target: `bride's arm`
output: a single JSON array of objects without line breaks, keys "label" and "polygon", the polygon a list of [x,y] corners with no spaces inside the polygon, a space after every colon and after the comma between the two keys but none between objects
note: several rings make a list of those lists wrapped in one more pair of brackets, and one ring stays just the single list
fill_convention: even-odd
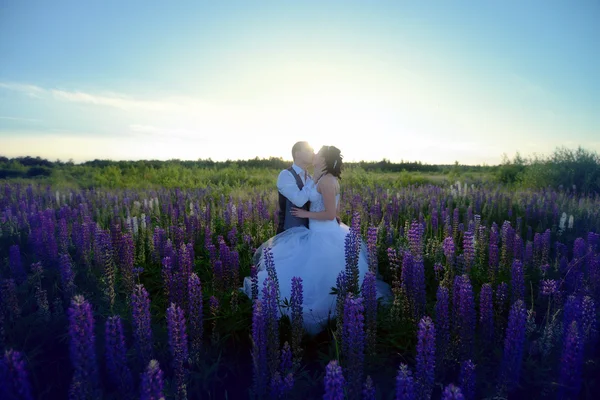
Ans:
[{"label": "bride's arm", "polygon": [[308,218],[318,220],[334,220],[337,215],[337,211],[335,195],[335,177],[328,176],[321,179],[318,187],[323,197],[325,210],[321,212],[312,212],[292,207],[291,214],[300,218]]}]

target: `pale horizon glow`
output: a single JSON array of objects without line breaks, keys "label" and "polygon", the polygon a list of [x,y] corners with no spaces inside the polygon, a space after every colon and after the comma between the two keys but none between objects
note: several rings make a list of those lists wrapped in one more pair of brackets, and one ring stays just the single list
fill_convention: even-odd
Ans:
[{"label": "pale horizon glow", "polygon": [[[384,3],[369,6],[359,2],[250,5],[243,2],[234,7],[177,3],[161,9],[133,1],[125,6],[110,1],[98,6],[83,5],[73,1],[63,5],[41,3],[32,8],[18,3],[0,6],[0,54],[7,55],[0,65],[0,155],[9,157],[30,156],[79,162],[96,159],[130,160],[211,159],[217,161],[275,157],[291,159],[290,149],[296,141],[306,140],[317,150],[322,144],[339,146],[346,161],[419,161],[431,164],[498,164],[503,154],[549,154],[558,146],[600,151],[600,56],[595,46],[600,35],[600,5],[592,2],[567,5],[529,4],[478,5],[441,2],[431,6]],[[560,32],[553,29],[559,23],[566,28]]]}]

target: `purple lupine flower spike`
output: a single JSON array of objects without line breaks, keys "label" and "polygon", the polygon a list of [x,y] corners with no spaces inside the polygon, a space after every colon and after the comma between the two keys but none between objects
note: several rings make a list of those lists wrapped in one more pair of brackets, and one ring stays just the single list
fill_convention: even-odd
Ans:
[{"label": "purple lupine flower spike", "polygon": [[412,268],[412,280],[411,278],[412,286],[413,312],[413,317],[415,321],[419,320],[424,315],[426,306],[426,296],[425,273],[425,268],[423,258],[419,257],[414,262]]},{"label": "purple lupine flower spike", "polygon": [[9,348],[5,353],[2,359],[0,359],[0,394],[2,399],[29,400],[33,400],[32,390],[29,379],[25,361],[23,355],[19,352]]},{"label": "purple lupine flower spike", "polygon": [[584,341],[586,353],[590,354],[594,354],[594,353],[599,337],[598,327],[596,315],[596,307],[593,298],[589,296],[584,296],[581,302],[581,327],[582,337]]},{"label": "purple lupine flower spike", "polygon": [[[505,312],[508,300],[508,286],[505,282],[501,282],[496,289],[495,303],[498,316],[503,316]],[[503,331],[505,328],[504,318],[499,318],[497,325],[496,323],[497,337],[499,338],[503,337]]]},{"label": "purple lupine flower spike", "polygon": [[555,293],[556,293],[557,289],[558,289],[558,285],[557,281],[549,279],[546,279],[541,281],[541,294],[545,296],[549,296]]},{"label": "purple lupine flower spike", "polygon": [[61,280],[62,288],[65,294],[64,299],[70,299],[74,293],[76,288],[75,289],[74,279],[75,275],[72,268],[72,264],[70,258],[68,254],[61,254],[59,257],[59,261]]},{"label": "purple lupine flower spike", "polygon": [[171,257],[167,256],[162,259],[162,269],[161,274],[163,279],[163,283],[165,294],[165,296],[170,303],[176,302],[175,273],[173,264],[173,260]]},{"label": "purple lupine flower spike", "polygon": [[480,309],[479,321],[481,333],[481,337],[484,345],[491,345],[493,340],[494,326],[493,292],[492,287],[488,282],[482,285],[480,293],[480,302],[479,311]]},{"label": "purple lupine flower spike", "polygon": [[19,283],[24,282],[26,274],[23,268],[22,262],[19,245],[12,245],[9,249],[9,264],[12,276]]},{"label": "purple lupine flower spike", "polygon": [[345,256],[346,266],[345,270],[346,280],[346,288],[348,292],[357,293],[359,286],[359,274],[358,263],[359,257],[360,235],[358,228],[356,229],[350,229],[345,238]]},{"label": "purple lupine flower spike", "polygon": [[533,261],[533,244],[531,241],[527,241],[525,245],[524,263],[528,266],[531,266]]},{"label": "purple lupine flower spike", "polygon": [[475,372],[475,366],[471,360],[465,360],[461,365],[460,373],[459,377],[460,387],[465,399],[467,400],[471,400],[475,399],[475,385],[476,381]]},{"label": "purple lupine flower spike", "polygon": [[220,304],[218,298],[213,295],[209,299],[209,306],[210,314],[212,318],[212,325],[211,342],[215,345],[219,340],[219,336],[220,338],[219,332],[217,328],[217,320],[219,313],[220,308]]},{"label": "purple lupine flower spike", "polygon": [[239,255],[238,251],[234,250],[230,252],[231,274],[232,287],[236,288],[238,287],[239,279]]},{"label": "purple lupine flower spike", "polygon": [[301,343],[303,332],[303,291],[302,278],[298,277],[292,277],[292,283],[291,296],[290,300],[291,310],[292,336],[291,340],[293,357],[295,365],[299,365],[302,358],[302,350]]},{"label": "purple lupine flower spike", "polygon": [[109,378],[122,394],[129,393],[133,387],[133,382],[131,372],[127,364],[125,340],[120,316],[112,316],[107,319],[105,327],[105,346],[106,364]]},{"label": "purple lupine flower spike", "polygon": [[443,244],[443,250],[446,261],[448,266],[453,266],[454,264],[455,252],[455,248],[453,238],[450,236],[448,236],[444,239]]},{"label": "purple lupine flower spike", "polygon": [[362,400],[375,400],[376,398],[376,391],[372,380],[370,376],[367,376],[362,392]]},{"label": "purple lupine flower spike", "polygon": [[281,351],[280,371],[284,377],[292,370],[293,366],[292,355],[292,351],[288,341],[286,341]]},{"label": "purple lupine flower spike", "polygon": [[581,319],[583,310],[582,307],[582,296],[569,295],[568,297],[563,310],[563,336],[566,337],[572,322],[576,321],[580,324]]},{"label": "purple lupine flower spike", "polygon": [[68,311],[69,323],[70,349],[70,356],[72,364],[74,368],[74,373],[70,389],[70,398],[100,398],[99,385],[99,378],[95,345],[94,320],[91,306],[82,295],[75,295],[71,302],[71,305]]},{"label": "purple lupine flower spike", "polygon": [[142,365],[147,365],[149,361],[153,358],[152,345],[151,317],[150,314],[150,300],[147,292],[143,285],[139,284],[135,286],[134,291],[131,297],[132,316],[133,334],[135,347]]},{"label": "purple lupine flower spike", "polygon": [[422,257],[423,253],[423,229],[421,224],[416,221],[412,221],[410,228],[408,232],[409,245],[411,253],[412,253],[413,257],[417,258]]},{"label": "purple lupine flower spike", "polygon": [[187,372],[185,367],[188,357],[188,343],[186,331],[186,323],[183,310],[173,302],[166,312],[169,341],[169,345],[172,358],[172,362],[177,388],[177,395],[179,399],[187,399],[187,394],[186,382]]},{"label": "purple lupine flower spike", "polygon": [[65,218],[61,218],[58,222],[58,242],[57,244],[59,252],[65,253],[68,251],[69,241],[69,234],[68,230],[67,221]]},{"label": "purple lupine flower spike", "polygon": [[527,315],[524,304],[522,300],[517,300],[513,305],[509,314],[508,326],[506,332],[504,347],[504,351],[501,369],[501,374],[502,384],[506,385],[506,389],[510,391],[517,385],[520,377],[521,368],[525,338],[525,331],[527,319]]},{"label": "purple lupine flower spike", "polygon": [[265,268],[268,272],[268,276],[273,280],[277,287],[279,287],[279,283],[278,281],[277,274],[274,262],[273,254],[271,248],[267,247],[265,247],[263,255],[265,264]]},{"label": "purple lupine flower spike", "polygon": [[346,298],[344,305],[343,330],[342,346],[343,356],[346,362],[349,390],[354,393],[360,393],[362,384],[362,377],[363,369],[365,337],[364,330],[363,301],[362,297],[354,298],[350,292]]},{"label": "purple lupine flower spike", "polygon": [[376,342],[377,314],[377,307],[376,278],[374,273],[368,270],[363,281],[361,292],[364,299],[365,309],[366,342],[366,354],[373,354]]},{"label": "purple lupine flower spike", "polygon": [[325,392],[323,399],[326,400],[344,400],[344,394],[345,380],[342,372],[342,368],[338,364],[337,360],[331,360],[328,364],[326,368],[326,372],[324,380]]},{"label": "purple lupine flower spike", "polygon": [[463,241],[463,245],[465,265],[465,273],[469,273],[472,267],[475,260],[475,246],[474,235],[471,230],[467,230],[464,234]]},{"label": "purple lupine flower spike", "polygon": [[458,207],[456,207],[453,212],[452,223],[452,234],[454,238],[458,238],[459,224],[459,211]]},{"label": "purple lupine flower spike", "polygon": [[437,299],[435,307],[435,313],[437,332],[436,338],[437,342],[436,346],[437,350],[439,365],[446,357],[446,352],[450,338],[449,300],[449,292],[447,288],[439,285],[437,292]]},{"label": "purple lupine flower spike", "polygon": [[149,363],[146,369],[141,376],[140,389],[141,394],[140,399],[143,400],[162,400],[165,398],[163,392],[164,381],[163,380],[163,372],[160,368],[159,362],[153,358]]},{"label": "purple lupine flower spike", "polygon": [[416,400],[416,391],[414,379],[410,370],[406,364],[400,364],[398,372],[396,379],[396,385],[395,400]]},{"label": "purple lupine flower spike", "polygon": [[119,250],[120,267],[124,285],[128,294],[132,292],[135,283],[134,279],[135,275],[134,268],[135,256],[135,248],[132,234],[128,232],[122,235],[122,242]]},{"label": "purple lupine flower spike", "polygon": [[550,262],[550,255],[551,237],[551,233],[550,229],[546,229],[542,235],[542,246],[541,263],[544,264],[549,264]]},{"label": "purple lupine flower spike", "polygon": [[251,285],[251,292],[252,298],[255,302],[258,298],[258,271],[257,266],[253,265],[250,267]]},{"label": "purple lupine flower spike", "polygon": [[474,302],[472,288],[468,275],[463,275],[455,277],[454,289],[455,330],[460,343],[459,346],[462,358],[469,358],[473,349],[473,344],[475,324],[476,319],[474,307]]},{"label": "purple lupine flower spike", "polygon": [[559,388],[560,398],[577,398],[581,389],[584,348],[583,342],[580,331],[578,327],[577,321],[572,321],[567,330],[567,334],[565,338],[560,367],[560,377],[559,379],[560,389]]},{"label": "purple lupine flower spike", "polygon": [[336,300],[336,339],[338,342],[342,342],[343,326],[343,321],[344,307],[346,296],[348,292],[346,275],[344,271],[340,271],[337,277],[336,282],[337,297]]},{"label": "purple lupine flower spike", "polygon": [[188,298],[189,316],[188,321],[189,325],[188,332],[189,334],[192,359],[196,361],[199,359],[199,356],[202,345],[203,333],[203,302],[201,282],[196,273],[192,273],[189,278],[188,283]]},{"label": "purple lupine flower spike", "polygon": [[105,298],[112,309],[116,298],[115,286],[116,276],[116,270],[113,257],[113,249],[110,234],[106,231],[100,229],[96,231],[95,242],[95,248],[96,262],[98,267],[102,272],[102,283]]},{"label": "purple lupine flower spike", "polygon": [[0,303],[4,309],[3,311],[7,312],[9,320],[16,321],[21,317],[21,309],[18,298],[17,294],[17,290],[14,279],[10,278],[11,279],[4,279],[1,281],[0,294]]},{"label": "purple lupine flower spike", "polygon": [[269,363],[269,370],[272,377],[277,370],[279,365],[279,348],[280,344],[279,335],[278,306],[278,288],[275,281],[269,276],[265,279],[262,292],[263,294],[263,299],[266,327],[267,325],[267,348]]},{"label": "purple lupine flower spike", "polygon": [[286,393],[288,393],[292,391],[294,386],[294,377],[292,373],[290,371],[285,377],[283,381],[283,394],[285,397]]},{"label": "purple lupine flower spike", "polygon": [[443,391],[441,399],[444,400],[465,400],[465,398],[463,394],[462,393],[461,389],[453,384],[449,384]]},{"label": "purple lupine flower spike", "polygon": [[435,328],[432,319],[426,316],[421,319],[418,325],[418,338],[416,364],[416,376],[419,388],[420,396],[424,399],[429,399],[433,390],[435,366]]},{"label": "purple lupine flower spike", "polygon": [[504,221],[502,228],[502,243],[501,258],[501,262],[503,266],[508,266],[513,255],[514,251],[514,230],[511,225],[509,221]]},{"label": "purple lupine flower spike", "polygon": [[281,375],[279,371],[276,371],[272,377],[270,381],[269,387],[270,397],[273,399],[278,399],[282,397],[283,397],[284,387],[283,378],[282,380]]},{"label": "purple lupine flower spike", "polygon": [[523,269],[523,263],[519,260],[515,259],[512,264],[511,275],[512,298],[512,302],[513,302],[519,299],[523,300],[525,293],[525,283]]},{"label": "purple lupine flower spike", "polygon": [[261,300],[256,299],[254,303],[252,330],[252,350],[254,381],[254,392],[259,398],[265,396],[269,370],[268,371],[267,348],[267,329]]},{"label": "purple lupine flower spike", "polygon": [[369,271],[376,273],[378,264],[377,257],[377,227],[373,226],[369,226],[367,233],[367,247],[368,251]]}]

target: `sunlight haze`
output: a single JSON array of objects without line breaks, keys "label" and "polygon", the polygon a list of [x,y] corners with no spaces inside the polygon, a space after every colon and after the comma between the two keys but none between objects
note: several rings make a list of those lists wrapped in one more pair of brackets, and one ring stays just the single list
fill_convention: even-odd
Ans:
[{"label": "sunlight haze", "polygon": [[433,164],[498,164],[503,155],[549,153],[561,145],[600,151],[600,54],[598,50],[600,3],[594,1],[558,2],[358,2],[176,2],[172,3],[104,1],[91,4],[71,1],[25,3],[5,0],[0,7],[0,155],[11,157],[28,155],[79,162],[94,159],[243,159],[275,157],[291,158],[291,146],[298,140],[308,140],[316,150],[323,144],[339,146],[346,160],[412,160]]}]

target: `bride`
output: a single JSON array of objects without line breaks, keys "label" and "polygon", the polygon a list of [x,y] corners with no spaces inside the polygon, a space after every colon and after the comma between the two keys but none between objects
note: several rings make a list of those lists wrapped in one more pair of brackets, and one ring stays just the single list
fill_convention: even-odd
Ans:
[{"label": "bride", "polygon": [[[340,150],[333,146],[323,146],[315,156],[313,162],[315,174],[314,179],[315,184],[309,191],[310,210],[292,208],[292,215],[299,218],[308,218],[310,227],[299,226],[288,229],[265,242],[257,250],[254,256],[254,262],[258,271],[259,298],[262,298],[263,283],[268,275],[263,258],[263,250],[270,247],[279,285],[279,299],[291,299],[291,282],[293,277],[301,277],[303,285],[303,316],[305,330],[312,335],[321,331],[329,318],[335,316],[336,295],[331,295],[331,288],[336,286],[337,275],[346,268],[345,240],[350,228],[336,219],[339,207],[342,158]],[[359,284],[361,284],[368,269],[366,248],[363,243],[359,256]],[[385,282],[377,280],[377,297],[391,297],[390,287]],[[251,277],[245,277],[242,290],[252,299]],[[287,314],[287,309],[279,311]]]}]

